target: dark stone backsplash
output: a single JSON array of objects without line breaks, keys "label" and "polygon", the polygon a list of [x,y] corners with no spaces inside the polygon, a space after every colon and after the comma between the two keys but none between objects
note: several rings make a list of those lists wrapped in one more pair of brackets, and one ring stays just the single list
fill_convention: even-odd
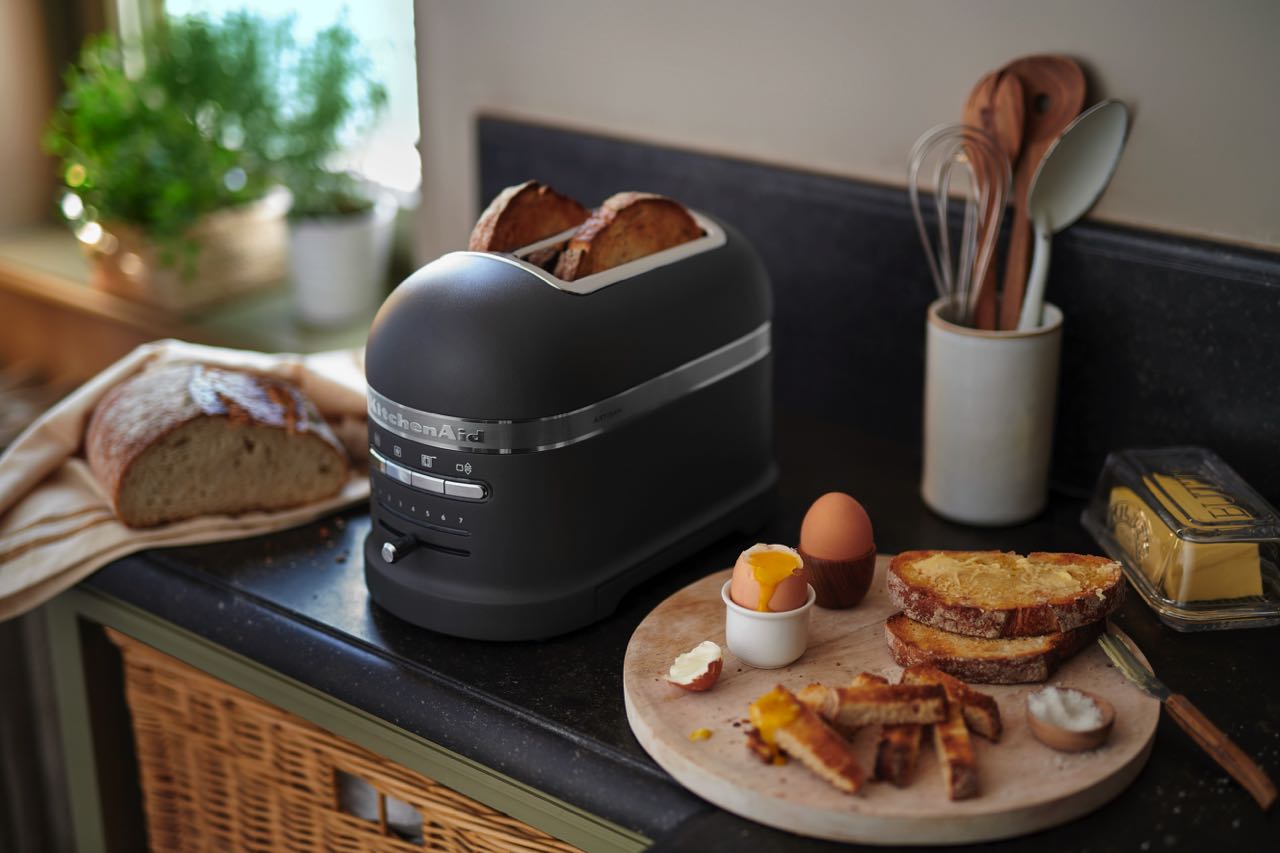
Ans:
[{"label": "dark stone backsplash", "polygon": [[[481,118],[478,123],[481,205],[505,186],[535,177],[591,205],[622,189],[662,192],[734,224],[754,243],[774,283],[777,405],[842,422],[881,436],[918,443],[921,429],[924,315],[934,291],[903,189],[502,119]],[[1109,449],[1195,443],[1213,448],[1275,504],[1280,499],[1280,254],[1093,223],[1082,223],[1055,238],[1047,298],[1064,309],[1066,318],[1052,479],[1065,492],[1090,489]]]}]

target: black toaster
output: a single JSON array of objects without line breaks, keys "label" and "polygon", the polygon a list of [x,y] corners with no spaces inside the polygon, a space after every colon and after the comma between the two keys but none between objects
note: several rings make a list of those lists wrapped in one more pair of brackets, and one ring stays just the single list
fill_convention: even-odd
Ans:
[{"label": "black toaster", "polygon": [[568,237],[561,234],[511,254],[454,251],[412,274],[389,296],[373,322],[366,349],[373,522],[365,544],[366,581],[374,601],[403,620],[451,635],[490,640],[537,639],[569,631],[608,615],[629,588],[719,537],[760,524],[769,510],[777,476],[772,443],[771,288],[763,265],[740,233],[708,216],[694,213],[704,237],[568,283],[521,258]]}]

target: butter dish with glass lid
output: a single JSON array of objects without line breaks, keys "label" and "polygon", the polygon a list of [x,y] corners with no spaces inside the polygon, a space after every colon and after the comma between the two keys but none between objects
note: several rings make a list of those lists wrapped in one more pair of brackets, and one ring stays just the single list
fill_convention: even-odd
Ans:
[{"label": "butter dish with glass lid", "polygon": [[1132,586],[1165,623],[1181,632],[1280,625],[1280,517],[1272,506],[1211,450],[1196,447],[1122,450],[1109,454],[1082,522],[1107,553],[1121,563]]}]

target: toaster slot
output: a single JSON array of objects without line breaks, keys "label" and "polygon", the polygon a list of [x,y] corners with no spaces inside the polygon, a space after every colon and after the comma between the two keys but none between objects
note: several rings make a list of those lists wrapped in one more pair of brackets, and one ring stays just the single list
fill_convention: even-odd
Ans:
[{"label": "toaster slot", "polygon": [[615,283],[724,245],[727,241],[725,232],[715,221],[695,210],[689,209],[690,213],[703,233],[701,237],[572,281],[566,281],[525,260],[528,255],[568,239],[576,229],[569,230],[521,248],[510,254],[492,253],[475,253],[520,266],[555,288],[572,294],[585,295]]}]

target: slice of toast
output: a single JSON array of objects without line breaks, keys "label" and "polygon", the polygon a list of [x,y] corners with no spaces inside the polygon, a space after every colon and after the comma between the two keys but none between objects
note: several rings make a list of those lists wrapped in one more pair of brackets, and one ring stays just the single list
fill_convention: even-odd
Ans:
[{"label": "slice of toast", "polygon": [[802,703],[784,687],[779,685],[750,704],[749,713],[754,729],[748,736],[748,748],[758,756],[763,757],[753,741],[776,746],[845,793],[856,793],[866,781],[866,774],[859,764],[849,744],[837,734],[813,711]]},{"label": "slice of toast", "polygon": [[897,787],[905,787],[909,785],[918,760],[923,734],[927,726],[921,724],[885,725],[881,731],[877,745],[875,764],[875,777],[880,780],[888,781]]},{"label": "slice of toast", "polygon": [[[797,693],[797,698],[816,712],[841,735],[850,740],[856,733],[858,725],[844,725],[835,719],[839,701],[838,694],[834,689],[821,684],[810,684]],[[888,680],[881,676],[863,671],[853,678],[850,683],[850,687],[866,687],[889,684]]]},{"label": "slice of toast", "polygon": [[[578,202],[537,181],[531,180],[505,189],[494,198],[475,224],[468,245],[469,251],[510,252],[579,226],[588,219],[590,212]],[[546,256],[534,262],[543,267],[550,261]]]},{"label": "slice of toast", "polygon": [[1025,557],[1009,552],[987,551],[907,551],[893,558],[886,577],[891,600],[914,620],[954,633],[990,638],[1032,636],[1063,632],[1103,620],[1120,606],[1125,591],[1120,563],[1100,557],[1065,553],[1033,553]]},{"label": "slice of toast", "polygon": [[[883,725],[878,738],[874,770],[875,778],[889,782],[897,787],[905,787],[909,785],[918,759],[925,726],[921,724]],[[902,684],[906,679],[899,679]]]},{"label": "slice of toast", "polygon": [[554,274],[563,280],[572,281],[701,237],[703,233],[689,212],[680,204],[668,198],[651,193],[623,192],[609,197],[575,232],[556,264]]},{"label": "slice of toast", "polygon": [[955,800],[976,797],[979,791],[978,769],[971,739],[964,718],[961,699],[957,696],[949,696],[947,720],[932,725],[935,750],[940,763],[944,780],[950,799]]},{"label": "slice of toast", "polygon": [[[948,709],[946,720],[932,726],[934,745],[949,798],[955,800],[977,796],[979,789],[977,761],[973,746],[965,720],[964,709],[968,688],[961,682],[952,679],[943,681],[941,685],[946,692]],[[922,670],[915,670],[917,678],[928,674]],[[904,671],[904,681],[911,677]]]},{"label": "slice of toast", "polygon": [[926,665],[917,665],[905,669],[901,680],[908,684],[933,684],[943,687],[949,696],[955,696],[960,700],[966,724],[971,731],[993,742],[998,742],[1002,734],[1002,724],[998,704],[994,697],[976,690],[958,679],[934,667]]},{"label": "slice of toast", "polygon": [[905,668],[926,664],[968,682],[1003,684],[1042,682],[1065,660],[1096,638],[1104,626],[1104,622],[1095,622],[1068,632],[1038,636],[991,639],[960,635],[919,623],[900,613],[886,619],[885,629],[888,646],[894,660]]},{"label": "slice of toast", "polygon": [[798,699],[841,730],[855,730],[861,726],[881,724],[930,723],[942,721],[946,716],[946,693],[940,685],[920,683],[916,684],[851,686],[835,688],[820,684],[810,684],[797,694]]}]

